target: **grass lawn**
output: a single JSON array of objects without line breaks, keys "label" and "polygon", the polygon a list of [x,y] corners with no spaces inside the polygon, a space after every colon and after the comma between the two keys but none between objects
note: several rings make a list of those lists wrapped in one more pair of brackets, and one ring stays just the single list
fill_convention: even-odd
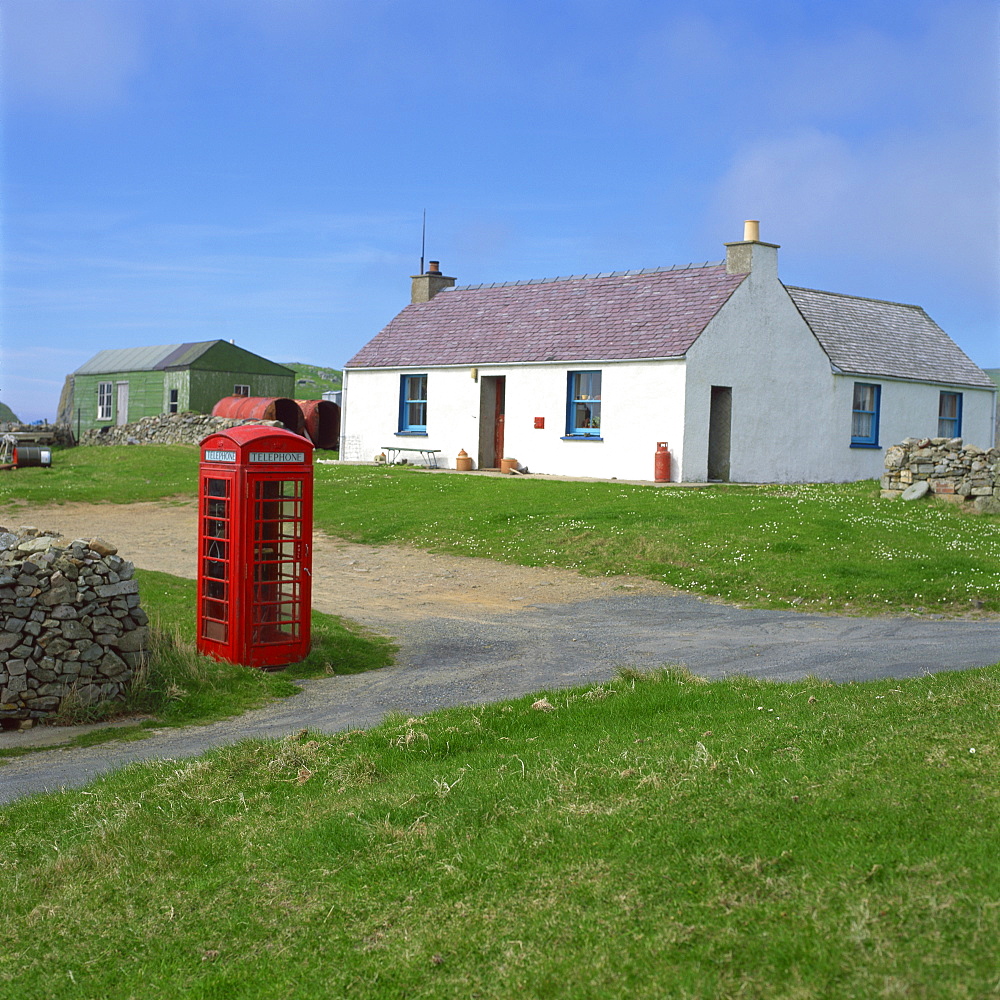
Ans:
[{"label": "grass lawn", "polygon": [[[374,544],[398,543],[530,565],[557,565],[596,575],[630,573],[650,577],[682,589],[753,607],[784,607],[869,614],[915,611],[963,613],[973,610],[1000,611],[1000,517],[970,515],[933,499],[910,504],[880,500],[876,483],[717,487],[694,490],[521,478],[507,479],[436,474],[393,468],[316,465],[315,525],[331,534]],[[95,502],[116,498],[123,502],[195,496],[198,452],[189,446],[81,448],[57,453],[53,469],[24,469],[0,478],[0,504],[17,497],[44,503],[68,500]]]},{"label": "grass lawn", "polygon": [[533,997],[806,1000],[813,998],[984,998],[996,995],[1000,978],[1000,868],[997,857],[1000,822],[1000,667],[897,682],[772,684],[744,679],[704,683],[681,672],[623,676],[612,684],[488,706],[391,721],[372,731],[238,744],[193,760],[135,764],[82,790],[25,800],[0,811],[1,993],[14,997],[477,998]]},{"label": "grass lawn", "polygon": [[696,490],[625,485],[443,475],[348,466],[319,476],[315,520],[327,531],[369,543],[406,542],[422,547],[531,565],[556,565],[595,575],[632,573],[656,579],[682,589],[753,607],[790,607],[874,614],[914,609],[960,613],[978,607],[1000,612],[1000,518],[969,515],[935,500],[914,504],[881,500],[876,483],[714,487]]},{"label": "grass lawn", "polygon": [[97,503],[154,501],[174,498],[187,499],[195,497],[198,483],[198,450],[192,446],[164,445],[160,446],[100,446],[65,449],[54,448],[52,468],[28,468],[0,474],[0,506],[18,498],[41,504],[69,502]]}]

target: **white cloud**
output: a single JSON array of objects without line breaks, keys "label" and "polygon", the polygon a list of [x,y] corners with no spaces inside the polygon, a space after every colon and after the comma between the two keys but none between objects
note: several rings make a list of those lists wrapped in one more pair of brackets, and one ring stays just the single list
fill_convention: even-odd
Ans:
[{"label": "white cloud", "polygon": [[879,266],[896,267],[904,257],[912,267],[932,260],[937,271],[966,285],[994,285],[996,272],[998,203],[996,189],[996,164],[981,155],[981,136],[967,131],[939,132],[932,135],[889,134],[852,144],[842,136],[811,130],[785,137],[755,142],[740,151],[718,187],[715,211],[716,221],[733,229],[741,218],[760,218],[762,239],[809,246],[830,254],[848,254],[884,262]]},{"label": "white cloud", "polygon": [[117,103],[123,98],[129,82],[142,67],[144,61],[142,33],[138,16],[142,5],[118,0],[5,0],[0,30],[6,99],[11,104],[41,102],[77,108],[87,108]]},{"label": "white cloud", "polygon": [[742,218],[761,218],[763,239],[808,248],[813,254],[861,260],[874,272],[932,274],[995,304],[1000,210],[996,102],[999,62],[993,39],[998,20],[994,5],[962,1],[921,8],[909,31],[877,32],[860,23],[829,37],[813,37],[771,61],[759,96],[765,99],[752,131],[745,130],[715,186],[712,223],[730,234]]}]

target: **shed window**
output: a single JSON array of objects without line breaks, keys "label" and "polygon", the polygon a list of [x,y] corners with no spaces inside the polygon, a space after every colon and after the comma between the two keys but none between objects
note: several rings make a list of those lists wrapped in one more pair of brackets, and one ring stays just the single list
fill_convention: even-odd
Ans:
[{"label": "shed window", "polygon": [[569,437],[599,437],[601,433],[601,371],[568,372],[567,425],[565,434]]},{"label": "shed window", "polygon": [[245,384],[236,384],[233,391],[233,395],[248,397],[250,396],[250,386]]},{"label": "shed window", "polygon": [[939,401],[938,436],[948,438],[956,438],[961,436],[962,410],[962,393],[941,392]]},{"label": "shed window", "polygon": [[401,376],[399,419],[399,433],[426,434],[427,424],[427,374],[422,374]]},{"label": "shed window", "polygon": [[878,447],[878,439],[880,404],[880,392],[881,386],[877,384],[854,383],[851,447]]},{"label": "shed window", "polygon": [[110,420],[112,417],[112,400],[113,382],[100,382],[98,385],[98,395],[97,420]]},{"label": "shed window", "polygon": [[179,389],[170,389],[169,392],[168,413],[178,413],[179,397]]}]

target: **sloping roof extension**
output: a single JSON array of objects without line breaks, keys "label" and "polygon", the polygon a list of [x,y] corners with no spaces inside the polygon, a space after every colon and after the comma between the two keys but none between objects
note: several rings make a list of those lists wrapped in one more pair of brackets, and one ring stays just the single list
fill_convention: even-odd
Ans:
[{"label": "sloping roof extension", "polygon": [[219,341],[213,341],[117,349],[102,350],[74,372],[74,374],[96,374],[120,372],[161,370],[178,363],[182,357],[184,364],[189,364]]},{"label": "sloping roof extension", "polygon": [[836,368],[851,374],[993,388],[993,383],[936,323],[918,306],[844,295],[796,287],[786,286],[788,293]]},{"label": "sloping roof extension", "polygon": [[677,268],[617,272],[536,281],[460,287],[440,292],[429,302],[409,305],[347,363],[345,367],[397,367],[495,364],[525,362],[645,359],[682,357],[707,324],[747,275],[728,275],[723,262]]}]

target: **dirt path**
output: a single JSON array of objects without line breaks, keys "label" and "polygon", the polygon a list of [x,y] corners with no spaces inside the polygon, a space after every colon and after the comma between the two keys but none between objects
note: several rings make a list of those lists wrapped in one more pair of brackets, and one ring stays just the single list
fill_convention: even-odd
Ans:
[{"label": "dirt path", "polygon": [[[672,595],[676,590],[640,577],[587,578],[565,569],[523,567],[477,558],[434,554],[400,545],[367,546],[330,538],[317,531],[314,540],[313,607],[346,617],[381,631],[393,633],[392,622],[434,617],[475,619],[485,613],[516,612],[535,601],[553,605],[574,602],[618,592]],[[197,574],[197,512],[194,500],[171,503],[31,505],[25,502],[0,506],[0,525],[15,527],[28,524],[72,538],[103,537],[118,547],[120,554],[142,568],[194,579]]]}]

